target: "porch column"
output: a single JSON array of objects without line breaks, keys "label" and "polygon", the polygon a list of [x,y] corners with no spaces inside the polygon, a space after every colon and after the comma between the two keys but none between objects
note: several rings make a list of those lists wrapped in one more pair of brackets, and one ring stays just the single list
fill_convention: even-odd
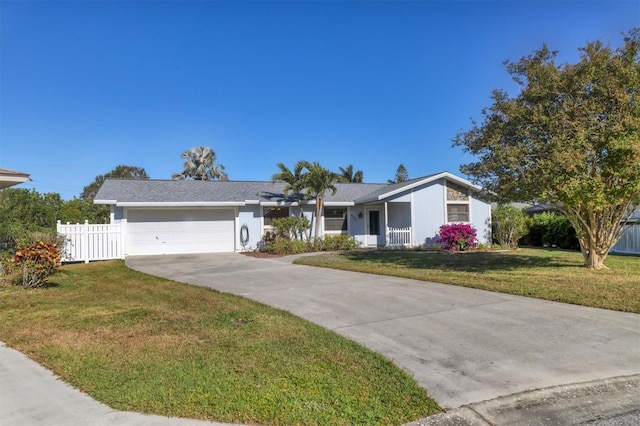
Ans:
[{"label": "porch column", "polygon": [[388,246],[389,242],[389,235],[388,216],[388,206],[386,201],[385,200],[384,207],[384,211],[385,231],[385,236],[384,247]]},{"label": "porch column", "polygon": [[416,245],[416,242],[414,232],[414,200],[414,192],[412,191],[410,195],[410,245],[412,246]]}]

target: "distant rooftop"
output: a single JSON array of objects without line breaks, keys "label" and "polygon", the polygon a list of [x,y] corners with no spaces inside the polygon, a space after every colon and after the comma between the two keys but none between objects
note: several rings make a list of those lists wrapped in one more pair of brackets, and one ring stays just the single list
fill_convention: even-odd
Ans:
[{"label": "distant rooftop", "polygon": [[29,174],[22,172],[8,169],[0,168],[0,189],[6,188],[22,183],[26,182],[31,180]]}]

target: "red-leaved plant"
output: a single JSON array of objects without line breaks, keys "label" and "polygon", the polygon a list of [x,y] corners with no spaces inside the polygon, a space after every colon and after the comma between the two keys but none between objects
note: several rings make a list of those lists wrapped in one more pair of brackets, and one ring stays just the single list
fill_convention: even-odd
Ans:
[{"label": "red-leaved plant", "polygon": [[476,230],[472,225],[466,224],[450,224],[448,225],[442,225],[440,228],[437,243],[441,244],[443,249],[453,251],[463,251],[477,248],[477,234]]},{"label": "red-leaved plant", "polygon": [[40,287],[46,283],[46,278],[55,272],[60,264],[60,251],[55,244],[41,241],[37,241],[34,245],[19,247],[15,254],[11,260],[15,268],[22,271],[18,279],[25,288],[29,288]]}]

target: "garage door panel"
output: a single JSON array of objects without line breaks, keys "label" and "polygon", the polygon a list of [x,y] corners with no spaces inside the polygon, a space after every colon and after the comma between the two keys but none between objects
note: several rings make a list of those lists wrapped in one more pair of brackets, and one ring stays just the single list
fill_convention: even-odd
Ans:
[{"label": "garage door panel", "polygon": [[229,252],[234,251],[234,235],[235,211],[230,209],[130,209],[127,215],[128,238],[127,249],[129,255],[154,254],[175,254],[221,252]]}]

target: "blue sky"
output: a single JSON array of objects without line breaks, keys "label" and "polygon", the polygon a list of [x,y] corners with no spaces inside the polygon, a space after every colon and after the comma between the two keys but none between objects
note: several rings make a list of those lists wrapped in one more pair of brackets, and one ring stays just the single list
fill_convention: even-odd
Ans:
[{"label": "blue sky", "polygon": [[0,1],[0,167],[29,172],[34,182],[20,186],[44,192],[59,192],[65,200],[79,195],[85,185],[121,164],[143,167],[153,179],[168,179],[182,168],[180,154],[189,147],[203,145],[212,147],[232,180],[269,180],[278,162],[292,166],[297,160],[317,161],[333,171],[350,164],[364,172],[365,182],[383,182],[394,177],[397,166],[402,162],[412,178],[445,170],[459,174],[459,165],[472,160],[450,141],[489,105],[491,89],[501,88],[514,93],[517,88],[504,69],[504,60],[515,61],[547,43],[564,63],[578,59],[577,48],[597,39],[619,46],[622,33],[640,24],[640,3],[636,1],[208,1]]}]

